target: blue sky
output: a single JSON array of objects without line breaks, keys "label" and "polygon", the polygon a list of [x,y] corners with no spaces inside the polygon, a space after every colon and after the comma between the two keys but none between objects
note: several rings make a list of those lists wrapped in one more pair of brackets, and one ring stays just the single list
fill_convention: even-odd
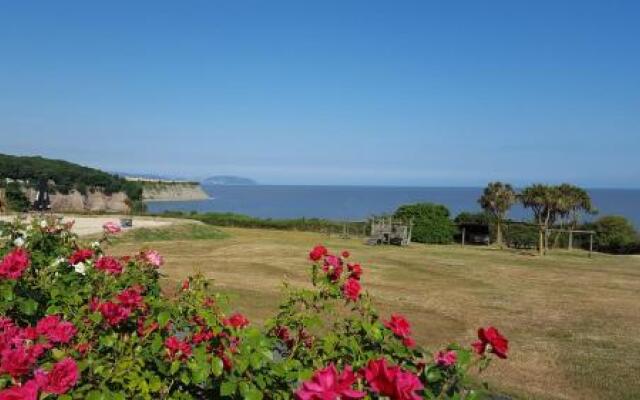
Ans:
[{"label": "blue sky", "polygon": [[0,153],[39,154],[118,171],[150,172],[197,177],[218,174],[244,175],[266,183],[473,186],[500,178],[517,184],[568,181],[592,187],[640,187],[640,2],[600,1],[460,1],[452,2],[404,1],[304,1],[74,2],[4,2],[0,13]]}]

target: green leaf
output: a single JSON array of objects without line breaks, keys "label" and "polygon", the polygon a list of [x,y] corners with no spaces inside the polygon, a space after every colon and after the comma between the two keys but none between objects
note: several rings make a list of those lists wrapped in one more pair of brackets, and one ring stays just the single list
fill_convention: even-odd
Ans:
[{"label": "green leaf", "polygon": [[18,303],[19,310],[23,313],[29,316],[34,315],[37,310],[38,306],[38,304],[35,300],[31,299],[21,298]]},{"label": "green leaf", "polygon": [[169,312],[163,311],[158,314],[157,319],[159,325],[161,329],[165,327],[167,325],[171,318],[171,316]]},{"label": "green leaf", "polygon": [[213,375],[217,377],[221,375],[223,371],[223,363],[221,359],[217,357],[213,357],[211,363],[211,370],[213,374]]},{"label": "green leaf", "polygon": [[221,386],[220,387],[220,394],[223,396],[228,396],[232,395],[236,392],[237,386],[235,382],[231,381],[226,381],[228,382],[223,382]]},{"label": "green leaf", "polygon": [[66,355],[64,352],[59,349],[55,348],[53,349],[52,350],[52,354],[55,360],[59,360],[63,359]]},{"label": "green leaf", "polygon": [[177,361],[173,361],[170,367],[170,374],[173,375],[179,370],[181,365],[180,361],[175,360]]},{"label": "green leaf", "polygon": [[106,395],[99,391],[95,390],[92,391],[87,394],[86,399],[87,400],[107,400],[107,399]]}]

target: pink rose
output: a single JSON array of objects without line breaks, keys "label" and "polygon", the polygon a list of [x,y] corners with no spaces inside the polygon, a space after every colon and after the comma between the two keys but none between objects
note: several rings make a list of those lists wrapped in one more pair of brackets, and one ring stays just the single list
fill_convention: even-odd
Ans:
[{"label": "pink rose", "polygon": [[295,398],[299,400],[336,400],[343,399],[347,400],[360,399],[366,396],[365,392],[354,390],[352,387],[357,379],[350,366],[346,366],[343,372],[339,374],[333,363],[327,367],[315,372],[310,380],[302,383],[301,387],[295,392]]},{"label": "pink rose", "polygon": [[436,363],[441,366],[448,367],[455,364],[457,361],[457,353],[452,350],[447,351],[441,350],[433,357]]},{"label": "pink rose", "polygon": [[163,265],[164,264],[164,260],[163,258],[158,251],[154,250],[148,250],[143,253],[143,256],[146,261],[153,266],[157,268]]},{"label": "pink rose", "polygon": [[116,234],[122,231],[120,225],[110,221],[104,224],[103,227],[104,232],[108,234]]},{"label": "pink rose", "polygon": [[0,263],[0,278],[16,280],[22,276],[24,270],[28,268],[30,264],[30,260],[28,252],[22,248],[16,248],[4,256],[4,257]]},{"label": "pink rose", "polygon": [[13,386],[13,387],[4,389],[0,391],[0,400],[37,400],[38,392],[38,385],[35,380],[31,380],[21,386]]}]

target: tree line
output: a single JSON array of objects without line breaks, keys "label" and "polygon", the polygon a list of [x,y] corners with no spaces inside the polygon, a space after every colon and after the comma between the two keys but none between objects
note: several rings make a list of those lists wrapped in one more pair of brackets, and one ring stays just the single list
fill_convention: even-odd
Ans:
[{"label": "tree line", "polygon": [[[483,213],[462,212],[452,220],[448,209],[443,205],[428,203],[420,203],[401,206],[395,211],[394,217],[413,222],[413,241],[427,243],[451,243],[459,233],[457,224],[489,225],[494,243],[501,247],[505,245],[504,228],[509,227],[509,239],[507,245],[517,247],[528,247],[533,240],[535,245],[542,254],[552,247],[557,247],[560,241],[569,248],[573,248],[575,231],[593,231],[597,250],[614,253],[633,253],[640,252],[640,241],[632,223],[622,216],[604,216],[593,222],[585,222],[585,217],[594,215],[598,212],[588,192],[583,188],[567,183],[556,185],[534,184],[517,191],[511,184],[500,182],[491,182],[484,189],[478,201]],[[507,215],[510,209],[518,203],[532,212],[532,218],[525,222],[509,220]]]}]

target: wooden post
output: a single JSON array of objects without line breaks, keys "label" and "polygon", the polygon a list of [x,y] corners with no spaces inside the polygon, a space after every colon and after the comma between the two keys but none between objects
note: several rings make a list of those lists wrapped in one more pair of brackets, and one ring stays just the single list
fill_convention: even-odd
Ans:
[{"label": "wooden post", "polygon": [[593,248],[593,233],[590,233],[590,237],[589,252],[589,258],[593,257],[592,256]]},{"label": "wooden post", "polygon": [[463,227],[462,230],[462,239],[461,244],[464,248],[465,243],[466,227]]},{"label": "wooden post", "polygon": [[539,225],[539,235],[538,248],[539,254],[540,256],[544,255],[545,248],[545,244],[544,240],[545,230],[544,230],[542,225]]},{"label": "wooden post", "polygon": [[568,248],[569,251],[573,250],[573,230],[571,227],[569,230]]}]

